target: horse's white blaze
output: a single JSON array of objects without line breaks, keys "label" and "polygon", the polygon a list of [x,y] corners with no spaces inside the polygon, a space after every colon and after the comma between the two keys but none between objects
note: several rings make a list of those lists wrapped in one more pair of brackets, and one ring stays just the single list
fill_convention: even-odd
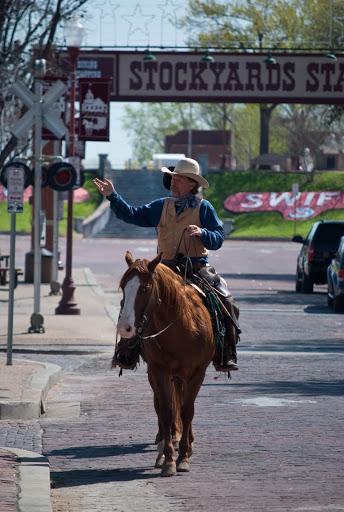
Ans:
[{"label": "horse's white blaze", "polygon": [[139,276],[133,276],[127,283],[124,289],[124,295],[125,299],[119,320],[117,326],[117,330],[120,336],[124,338],[129,338],[133,337],[136,333],[135,322],[135,301],[140,284]]}]

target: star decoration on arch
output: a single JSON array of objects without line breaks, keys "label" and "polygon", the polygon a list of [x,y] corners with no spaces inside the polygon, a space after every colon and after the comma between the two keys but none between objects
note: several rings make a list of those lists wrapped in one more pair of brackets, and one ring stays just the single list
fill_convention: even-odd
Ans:
[{"label": "star decoration on arch", "polygon": [[122,15],[122,17],[129,25],[128,29],[128,33],[127,44],[130,45],[130,40],[134,34],[143,34],[147,39],[146,43],[149,43],[150,28],[152,23],[156,16],[152,14],[143,14],[142,9],[140,4],[136,4],[133,13],[129,15]]},{"label": "star decoration on arch", "polygon": [[166,31],[166,24],[170,25],[168,27],[171,31],[171,26],[174,27],[175,35],[175,45],[177,45],[178,34],[177,29],[177,24],[178,18],[183,7],[181,4],[173,0],[165,0],[164,3],[157,4],[157,6],[160,10],[161,13],[160,18],[160,44],[163,45],[164,43],[163,39]]},{"label": "star decoration on arch", "polygon": [[118,14],[117,12],[120,7],[120,3],[114,3],[113,0],[97,0],[92,6],[92,10],[88,13],[86,8],[86,14],[85,19],[88,25],[87,32],[91,32],[94,36],[95,31],[99,33],[99,46],[110,44],[116,44],[117,32],[118,32],[117,28]]}]

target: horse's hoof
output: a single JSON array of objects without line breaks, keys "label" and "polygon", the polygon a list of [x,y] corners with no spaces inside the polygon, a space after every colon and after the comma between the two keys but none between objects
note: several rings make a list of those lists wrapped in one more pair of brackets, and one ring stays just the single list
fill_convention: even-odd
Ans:
[{"label": "horse's hoof", "polygon": [[158,456],[155,463],[155,468],[162,468],[162,467],[164,463],[165,456],[163,455],[159,456]]},{"label": "horse's hoof", "polygon": [[190,470],[190,463],[185,460],[181,460],[183,461],[177,462],[177,471],[180,472],[189,472]]},{"label": "horse's hoof", "polygon": [[176,475],[176,463],[174,462],[168,462],[170,463],[165,463],[162,467],[161,473],[161,477],[168,477]]}]

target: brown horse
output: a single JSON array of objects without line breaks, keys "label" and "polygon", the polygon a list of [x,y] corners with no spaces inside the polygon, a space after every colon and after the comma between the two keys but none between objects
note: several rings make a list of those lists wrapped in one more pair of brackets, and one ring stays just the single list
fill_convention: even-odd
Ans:
[{"label": "brown horse", "polygon": [[[193,441],[192,424],[194,413],[194,403],[205,376],[206,369],[213,357],[215,348],[211,319],[209,313],[197,291],[185,284],[181,277],[161,263],[161,254],[151,261],[147,260],[134,260],[131,253],[127,252],[125,258],[129,268],[122,277],[120,285],[123,291],[123,303],[117,327],[118,332],[122,338],[121,343],[135,344],[140,342],[141,354],[148,366],[148,378],[154,394],[154,406],[158,417],[159,433],[162,439],[163,457],[157,459],[156,467],[162,466],[161,476],[172,476],[178,471],[189,471],[189,458],[191,454]],[[175,462],[175,452],[173,444],[173,435],[178,435],[177,430],[181,430],[178,458]]]}]

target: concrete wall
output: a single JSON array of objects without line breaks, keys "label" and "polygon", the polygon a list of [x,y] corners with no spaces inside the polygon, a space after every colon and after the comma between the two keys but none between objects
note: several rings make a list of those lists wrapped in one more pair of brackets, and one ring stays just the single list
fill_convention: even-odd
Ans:
[{"label": "concrete wall", "polygon": [[[110,172],[110,178],[113,182],[116,189],[129,204],[135,206],[139,206],[152,201],[157,198],[169,196],[169,192],[164,187],[162,183],[163,174],[159,171],[139,170],[114,170]],[[156,238],[156,228],[144,228],[128,224],[116,218],[107,205],[107,199],[97,210],[92,216],[84,221],[82,230],[85,237],[90,236],[97,237],[150,238]]]}]

